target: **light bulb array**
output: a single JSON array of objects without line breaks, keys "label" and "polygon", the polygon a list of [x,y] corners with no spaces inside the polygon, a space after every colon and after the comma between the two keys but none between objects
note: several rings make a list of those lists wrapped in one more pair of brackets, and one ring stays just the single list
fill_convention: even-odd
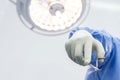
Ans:
[{"label": "light bulb array", "polygon": [[[37,26],[42,29],[50,31],[54,31],[63,30],[63,29],[71,27],[71,25],[75,23],[78,19],[80,16],[82,12],[82,1],[80,0],[31,0],[29,7],[29,14],[31,19],[35,24]],[[52,6],[53,8],[58,7],[59,9],[54,12],[55,14],[56,15],[52,15],[49,10]],[[64,12],[61,12],[61,7],[60,9],[61,5],[64,9]]]}]

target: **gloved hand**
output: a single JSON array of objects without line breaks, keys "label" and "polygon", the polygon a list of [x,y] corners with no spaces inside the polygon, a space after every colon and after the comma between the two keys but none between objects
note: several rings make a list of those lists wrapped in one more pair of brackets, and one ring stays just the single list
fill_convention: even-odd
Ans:
[{"label": "gloved hand", "polygon": [[98,40],[94,39],[90,33],[84,30],[80,30],[76,32],[75,32],[73,36],[65,43],[65,48],[68,55],[73,61],[81,65],[85,66],[90,64],[92,55],[92,51],[96,51],[97,53],[97,55],[98,61],[103,62],[104,62],[104,56],[105,52],[103,47],[102,45]]}]

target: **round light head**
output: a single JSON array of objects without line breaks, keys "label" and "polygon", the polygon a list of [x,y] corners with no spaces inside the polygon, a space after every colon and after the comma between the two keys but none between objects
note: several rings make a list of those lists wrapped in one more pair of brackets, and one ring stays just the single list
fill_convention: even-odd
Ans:
[{"label": "round light head", "polygon": [[81,22],[82,22],[86,15],[88,11],[89,7],[89,0],[18,0],[17,2],[17,6],[18,14],[23,23],[27,26],[32,30],[39,33],[49,35],[55,35],[64,33],[70,30],[75,27],[79,26]]}]

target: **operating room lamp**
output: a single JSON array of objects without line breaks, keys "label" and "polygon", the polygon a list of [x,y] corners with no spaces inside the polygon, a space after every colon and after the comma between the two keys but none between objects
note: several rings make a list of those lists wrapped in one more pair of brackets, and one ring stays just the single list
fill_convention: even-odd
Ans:
[{"label": "operating room lamp", "polygon": [[89,10],[89,0],[15,0],[9,0],[12,2],[16,4],[17,12],[19,17],[23,24],[31,30],[37,33],[45,35],[56,35],[65,33],[71,30],[75,27],[79,26],[85,18]]}]

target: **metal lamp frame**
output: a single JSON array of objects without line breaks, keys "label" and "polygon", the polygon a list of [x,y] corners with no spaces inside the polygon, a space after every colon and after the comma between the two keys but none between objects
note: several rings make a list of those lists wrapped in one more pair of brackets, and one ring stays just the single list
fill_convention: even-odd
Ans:
[{"label": "metal lamp frame", "polygon": [[66,33],[67,32],[68,32],[74,28],[80,26],[81,23],[83,22],[87,15],[89,11],[90,7],[90,0],[82,0],[82,13],[81,13],[79,18],[77,19],[75,23],[71,24],[71,26],[67,28],[63,29],[65,30],[51,31],[53,30],[50,31],[42,29],[35,24],[34,23],[31,19],[30,17],[29,10],[28,11],[29,5],[31,0],[15,0],[17,1],[9,0],[16,5],[17,13],[20,19],[25,26],[34,32],[40,34],[50,36],[54,36]]}]

